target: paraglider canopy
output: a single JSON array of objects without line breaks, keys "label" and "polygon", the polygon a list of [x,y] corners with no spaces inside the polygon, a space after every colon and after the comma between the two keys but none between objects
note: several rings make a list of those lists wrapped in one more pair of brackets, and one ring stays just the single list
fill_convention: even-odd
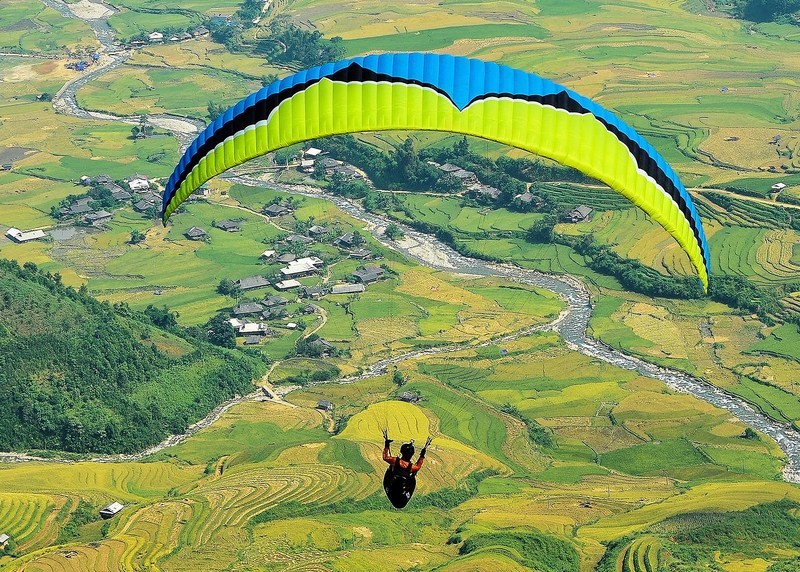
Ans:
[{"label": "paraglider canopy", "polygon": [[577,169],[617,190],[664,227],[685,250],[706,289],[710,270],[708,246],[702,224],[688,193],[666,161],[628,125],[594,102],[566,88],[531,73],[480,60],[436,54],[400,53],[355,58],[302,71],[269,85],[230,108],[202,132],[190,146],[170,177],[163,196],[163,222],[203,182],[245,161],[295,143],[335,134],[387,130],[429,130],[461,133],[493,140],[529,151]]}]

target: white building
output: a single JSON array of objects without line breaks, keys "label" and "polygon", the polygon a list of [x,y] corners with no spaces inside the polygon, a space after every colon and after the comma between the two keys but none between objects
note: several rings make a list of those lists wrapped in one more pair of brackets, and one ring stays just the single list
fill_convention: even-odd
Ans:
[{"label": "white building", "polygon": [[25,232],[12,227],[7,230],[5,234],[9,238],[17,242],[21,243],[43,238],[47,235],[41,230],[37,230]]},{"label": "white building", "polygon": [[129,188],[133,191],[138,192],[142,192],[150,189],[150,181],[145,177],[136,176],[138,177],[132,178],[127,181]]},{"label": "white building", "polygon": [[264,333],[267,329],[266,325],[262,323],[248,323],[241,326],[238,331],[240,335],[248,335]]},{"label": "white building", "polygon": [[780,192],[787,187],[784,183],[777,183],[773,185],[772,184],[771,190],[774,192]]},{"label": "white building", "polygon": [[280,270],[282,277],[287,278],[294,278],[306,276],[315,273],[324,262],[318,257],[306,257],[289,262],[288,266]]},{"label": "white building", "polygon": [[9,535],[5,534],[0,534],[0,547],[1,547],[10,539]]},{"label": "white building", "polygon": [[275,284],[275,288],[279,290],[286,290],[302,286],[300,282],[294,279],[287,279],[289,280],[284,280]]},{"label": "white building", "polygon": [[322,150],[315,148],[311,147],[303,152],[303,155],[311,157],[316,157],[322,154]]},{"label": "white building", "polygon": [[118,502],[115,502],[100,510],[100,516],[104,519],[108,519],[112,517],[121,511],[124,507],[124,505]]},{"label": "white building", "polygon": [[148,37],[149,41],[152,42],[163,42],[164,38],[163,34],[159,32],[152,32]]}]

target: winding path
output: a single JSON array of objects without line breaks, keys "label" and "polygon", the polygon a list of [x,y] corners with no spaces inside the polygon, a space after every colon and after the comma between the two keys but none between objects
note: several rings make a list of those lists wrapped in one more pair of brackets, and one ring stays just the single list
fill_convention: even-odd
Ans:
[{"label": "winding path", "polygon": [[[273,187],[295,194],[325,198],[349,215],[364,222],[372,234],[387,247],[398,251],[433,269],[482,276],[498,276],[551,291],[564,300],[568,306],[553,322],[484,343],[494,343],[520,336],[535,330],[551,330],[559,333],[571,349],[622,368],[632,370],[642,375],[660,380],[673,390],[689,394],[728,411],[750,426],[773,438],[788,457],[783,473],[785,481],[800,483],[800,433],[790,425],[773,420],[737,397],[731,395],[705,381],[682,372],[658,366],[624,353],[588,336],[587,329],[592,313],[591,296],[582,281],[570,275],[554,276],[520,268],[507,264],[499,264],[466,257],[432,237],[400,224],[407,237],[401,242],[390,241],[383,236],[383,229],[390,223],[387,219],[364,210],[359,204],[341,197],[325,195],[315,187],[271,183]],[[137,123],[140,117],[119,117],[89,112],[80,108],[74,98],[78,88],[125,62],[125,55],[113,58],[111,63],[97,68],[66,85],[53,103],[61,112],[87,119],[104,119]],[[97,457],[93,460],[109,462],[137,460],[183,441],[201,428],[209,426],[228,409],[239,402],[257,398],[258,392],[222,404],[181,435],[174,435],[157,445],[137,454]],[[378,375],[386,371],[389,366],[405,359],[463,349],[462,343],[457,345],[421,350],[379,361],[358,377],[339,381],[344,382]],[[160,121],[185,145],[199,125],[184,118],[160,115],[145,118],[153,123]],[[113,36],[105,20],[87,20],[107,52],[113,49]],[[232,174],[227,179],[244,185],[263,186],[264,182],[249,177]],[[60,0],[41,0],[66,16],[75,17]],[[0,454],[0,460],[48,460],[15,453]]]}]

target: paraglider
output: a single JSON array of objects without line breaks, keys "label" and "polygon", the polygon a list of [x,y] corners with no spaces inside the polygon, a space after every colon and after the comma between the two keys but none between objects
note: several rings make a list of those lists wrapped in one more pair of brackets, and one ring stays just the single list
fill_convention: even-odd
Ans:
[{"label": "paraglider", "polygon": [[687,254],[707,290],[710,267],[709,250],[702,224],[691,198],[673,170],[655,150],[628,125],[591,100],[539,76],[494,63],[448,55],[413,53],[388,54],[350,59],[302,71],[275,82],[244,99],[221,115],[196,138],[179,162],[165,188],[162,213],[164,222],[187,197],[207,180],[250,159],[298,142],[337,134],[387,130],[431,130],[467,134],[514,146],[565,164],[603,182],[633,202],[669,232]]},{"label": "paraglider", "polygon": [[432,439],[428,437],[416,463],[411,464],[415,452],[413,440],[400,446],[400,457],[391,456],[390,447],[393,440],[389,439],[387,430],[383,430],[384,445],[383,460],[389,464],[383,479],[384,490],[389,500],[395,508],[404,508],[410,500],[416,487],[416,475],[423,465],[427,449],[431,443]]}]

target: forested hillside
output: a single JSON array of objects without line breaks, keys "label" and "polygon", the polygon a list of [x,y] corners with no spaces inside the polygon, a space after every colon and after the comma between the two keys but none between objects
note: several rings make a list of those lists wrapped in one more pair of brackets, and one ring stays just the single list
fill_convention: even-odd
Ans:
[{"label": "forested hillside", "polygon": [[[187,336],[176,328],[171,334],[156,326],[146,313],[135,313],[123,305],[102,304],[83,292],[61,285],[60,276],[41,272],[31,262],[19,267],[16,263],[0,259],[0,450],[55,449],[76,452],[126,452],[142,449],[203,416],[220,401],[251,391],[251,381],[260,374],[262,362],[241,353],[223,350]],[[149,312],[157,319],[163,312]]]},{"label": "forested hillside", "polygon": [[776,20],[790,15],[796,12],[800,11],[800,0],[735,0],[734,4],[735,6],[737,15],[746,19],[758,22],[763,22]]}]

